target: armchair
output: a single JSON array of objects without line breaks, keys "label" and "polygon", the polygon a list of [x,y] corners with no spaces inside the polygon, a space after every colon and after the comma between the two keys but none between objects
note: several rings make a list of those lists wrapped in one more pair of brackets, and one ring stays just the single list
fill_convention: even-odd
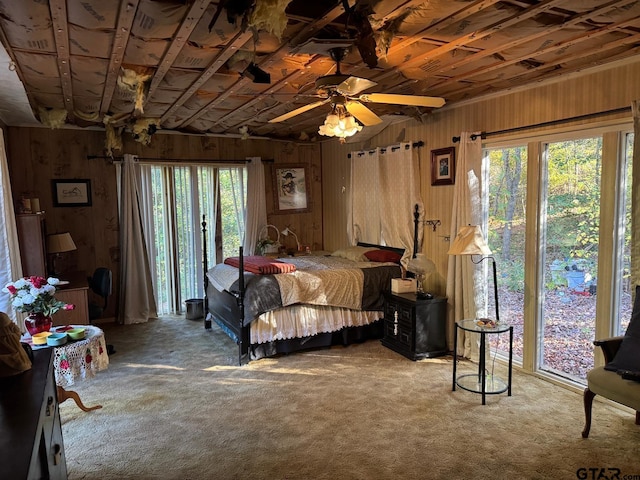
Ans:
[{"label": "armchair", "polygon": [[[589,371],[587,375],[587,381],[588,385],[584,392],[585,425],[582,434],[582,438],[587,438],[590,432],[593,400],[596,395],[600,395],[611,400],[636,410],[636,416],[635,423],[640,426],[640,382],[623,378],[617,371],[606,370],[604,366],[600,366]],[[594,341],[594,345],[598,346],[602,349],[605,359],[605,363],[611,362],[622,344],[623,336]]]}]

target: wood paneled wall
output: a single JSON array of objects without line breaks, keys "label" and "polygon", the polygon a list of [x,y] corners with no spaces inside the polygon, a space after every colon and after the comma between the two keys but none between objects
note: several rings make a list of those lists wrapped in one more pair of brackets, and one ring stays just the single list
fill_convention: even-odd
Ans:
[{"label": "wood paneled wall", "polygon": [[[443,237],[451,235],[450,213],[453,196],[453,186],[431,186],[430,150],[453,146],[458,147],[451,139],[463,132],[492,132],[528,126],[628,107],[633,100],[640,98],[640,62],[634,62],[575,76],[570,79],[520,90],[453,107],[444,107],[417,121],[413,120],[391,126],[364,143],[340,144],[336,139],[322,142],[323,174],[323,189],[325,200],[324,239],[325,249],[332,250],[347,245],[345,226],[347,222],[346,209],[350,177],[348,152],[396,144],[400,141],[425,141],[425,146],[415,150],[420,160],[420,184],[426,219],[438,219],[443,223],[434,230],[426,228],[422,251],[437,264],[437,272],[427,281],[429,289],[439,294],[445,294],[448,241]],[[620,121],[631,121],[631,112],[595,117],[567,123],[555,127],[545,126],[489,137],[487,141],[511,141],[540,133],[572,128],[577,130],[605,122]]]},{"label": "wood paneled wall", "polygon": [[[119,234],[115,166],[106,159],[88,159],[89,156],[104,156],[105,135],[103,131],[86,130],[55,130],[43,128],[29,128],[9,127],[7,133],[8,142],[7,150],[13,197],[17,205],[19,197],[39,198],[41,209],[45,211],[47,233],[69,231],[79,250],[70,254],[64,268],[68,271],[79,270],[91,274],[96,267],[103,266],[110,268],[114,274],[114,292],[106,316],[115,316],[119,289]],[[290,225],[302,243],[311,245],[317,249],[322,248],[322,171],[319,145],[259,140],[247,140],[200,136],[157,133],[148,147],[136,142],[125,134],[123,151],[143,157],[185,161],[214,159],[239,160],[255,156],[274,161],[265,164],[266,204],[269,222],[281,230]],[[310,212],[284,215],[274,213],[272,173],[273,165],[282,163],[306,165],[310,178]],[[92,207],[53,207],[51,179],[90,179],[92,192]]]}]

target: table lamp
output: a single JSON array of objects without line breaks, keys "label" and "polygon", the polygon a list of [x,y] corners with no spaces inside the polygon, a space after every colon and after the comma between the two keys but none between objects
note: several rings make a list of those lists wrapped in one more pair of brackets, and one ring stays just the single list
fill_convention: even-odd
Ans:
[{"label": "table lamp", "polygon": [[280,232],[280,233],[286,237],[287,236],[290,234],[295,238],[296,243],[297,247],[297,251],[301,251],[301,245],[296,234],[288,227],[285,228],[285,229]]},{"label": "table lamp", "polygon": [[435,269],[435,264],[422,253],[419,253],[409,261],[407,268],[408,271],[414,273],[416,277],[417,289],[417,298],[423,299],[432,298],[432,295],[424,291],[423,283],[427,276],[431,274]]},{"label": "table lamp", "polygon": [[51,276],[57,276],[55,264],[56,260],[60,258],[62,253],[76,250],[77,248],[69,232],[62,232],[64,233],[59,233],[48,235],[46,239],[47,254],[52,255],[51,270]]},{"label": "table lamp", "polygon": [[[489,257],[492,261],[493,269],[494,291],[495,306],[496,322],[499,322],[498,290],[497,281],[496,263],[491,251],[484,239],[480,226],[461,226],[448,252],[449,255],[471,255],[471,260],[474,264],[478,264]],[[483,255],[476,263],[473,258],[473,255]]]}]

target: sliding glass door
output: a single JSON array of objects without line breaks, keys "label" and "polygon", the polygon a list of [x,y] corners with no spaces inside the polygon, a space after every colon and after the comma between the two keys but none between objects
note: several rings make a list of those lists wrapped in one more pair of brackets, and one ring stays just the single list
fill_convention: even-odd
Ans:
[{"label": "sliding glass door", "polygon": [[600,221],[600,182],[602,159],[602,136],[565,141],[546,144],[544,168],[545,176],[542,183],[544,206],[541,212],[543,245],[543,299],[541,313],[541,331],[538,339],[539,369],[575,380],[584,381],[587,371],[593,367],[593,341],[595,337],[596,302],[597,297],[599,225]]},{"label": "sliding glass door", "polygon": [[[514,326],[514,360],[530,371],[542,372],[572,384],[585,384],[587,372],[594,366],[594,339],[625,333],[631,314],[630,257],[631,183],[633,134],[623,131],[608,131],[586,137],[558,136],[552,139],[540,138],[511,146],[490,145],[484,151],[484,180],[488,186],[485,190],[483,229],[487,230],[489,245],[498,264],[498,286],[501,320]],[[488,313],[494,312],[493,295],[488,294],[485,300]],[[486,269],[489,293],[493,292],[492,274]],[[496,345],[497,353],[506,355],[508,344]]]},{"label": "sliding glass door", "polygon": [[[527,182],[527,148],[525,144],[511,147],[495,148],[485,150],[485,162],[488,166],[489,198],[485,208],[488,213],[488,242],[497,263],[498,273],[498,294],[500,318],[514,327],[513,354],[515,363],[521,364],[523,355],[524,309],[524,279]],[[499,354],[508,356],[508,336],[496,335]],[[486,298],[489,305],[488,312],[495,312],[494,297],[492,293]],[[488,275],[488,293],[494,292],[493,275]]]}]

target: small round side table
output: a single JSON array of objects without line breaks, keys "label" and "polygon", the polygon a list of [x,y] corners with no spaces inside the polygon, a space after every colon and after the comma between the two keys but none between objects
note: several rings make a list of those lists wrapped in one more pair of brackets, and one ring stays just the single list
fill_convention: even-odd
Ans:
[{"label": "small round side table", "polygon": [[[486,405],[486,395],[491,394],[499,394],[507,391],[511,397],[513,349],[513,326],[501,322],[492,327],[478,324],[478,319],[466,319],[456,322],[454,336],[454,345],[453,378],[452,391],[459,387],[465,390],[482,395],[482,404]],[[486,369],[486,335],[493,334],[501,334],[509,331],[509,345],[508,378],[506,381],[497,376],[487,374]],[[480,334],[480,347],[478,367],[478,373],[457,375],[457,345],[458,329],[470,332],[474,332]]]}]

